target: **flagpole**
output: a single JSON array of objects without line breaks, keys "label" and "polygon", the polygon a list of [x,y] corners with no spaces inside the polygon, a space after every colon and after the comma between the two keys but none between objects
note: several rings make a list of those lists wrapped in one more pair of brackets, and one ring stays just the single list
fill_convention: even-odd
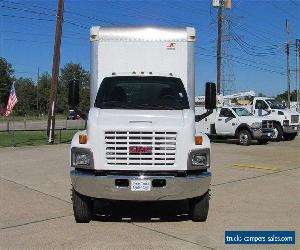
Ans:
[{"label": "flagpole", "polygon": [[14,148],[16,146],[15,141],[15,130],[14,115],[12,111],[12,120],[13,124],[12,137],[12,142]]}]

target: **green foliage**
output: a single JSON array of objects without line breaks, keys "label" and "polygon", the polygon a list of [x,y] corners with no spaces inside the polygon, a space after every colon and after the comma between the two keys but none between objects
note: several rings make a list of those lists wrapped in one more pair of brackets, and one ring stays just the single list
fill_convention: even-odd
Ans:
[{"label": "green foliage", "polygon": [[45,72],[39,77],[37,87],[38,111],[39,114],[47,114],[48,110],[49,94],[50,94],[51,84],[51,79],[52,79],[48,72]]},{"label": "green foliage", "polygon": [[36,110],[36,88],[32,79],[26,78],[19,78],[15,83],[15,87],[17,95],[18,101],[14,109],[15,113],[18,115],[26,115],[33,114]]},{"label": "green foliage", "polygon": [[[26,115],[40,115],[42,114],[47,115],[49,98],[51,87],[51,77],[49,73],[45,71],[39,78],[37,83],[35,84],[32,79],[26,78],[21,78],[17,79],[15,84],[18,101],[14,109],[15,114],[23,116]],[[59,79],[57,93],[57,97],[56,114],[67,114],[69,109],[68,102],[68,85],[71,80],[75,79],[79,81],[80,85],[80,104],[79,108],[82,112],[87,113],[89,109],[89,74],[80,64],[68,63],[61,69],[61,75]],[[15,79],[14,78],[12,66],[5,59],[0,57],[0,109],[6,108],[8,98],[11,86]]]},{"label": "green foliage", "polygon": [[13,76],[14,71],[11,64],[7,62],[5,58],[0,57],[0,108],[6,108],[8,98],[10,91],[11,86],[14,80],[14,74]]},{"label": "green foliage", "polygon": [[89,73],[85,70],[84,70],[80,64],[68,63],[61,70],[60,82],[58,90],[58,96],[57,111],[68,110],[68,85],[71,80],[77,80],[79,81],[80,91],[80,101],[79,108],[82,112],[87,113],[89,109]]},{"label": "green foliage", "polygon": [[[34,83],[32,79],[26,78],[20,78],[16,80],[15,85],[18,101],[14,109],[15,114],[23,116],[26,115],[47,115],[48,111],[48,105],[52,79],[49,73],[45,71],[39,78],[36,84]],[[71,80],[74,79],[78,80],[80,85],[80,103],[79,108],[82,112],[87,113],[90,107],[89,100],[90,92],[89,79],[89,75],[88,71],[84,70],[80,64],[68,63],[61,70],[61,75],[58,82],[57,91],[56,114],[67,114],[69,109],[68,100],[68,85]],[[0,108],[5,109],[6,107],[11,86],[15,79],[13,73],[14,72],[11,65],[5,59],[0,57]]]},{"label": "green foliage", "polygon": [[[280,101],[286,101],[287,103],[288,95],[287,91],[284,91],[286,92],[280,94],[276,96],[276,99]],[[295,89],[292,93],[291,91],[291,101],[297,101],[297,92]]]}]

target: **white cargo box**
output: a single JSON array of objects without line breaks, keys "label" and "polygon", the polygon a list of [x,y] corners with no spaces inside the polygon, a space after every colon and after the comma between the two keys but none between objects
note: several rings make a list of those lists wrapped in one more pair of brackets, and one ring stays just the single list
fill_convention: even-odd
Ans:
[{"label": "white cargo box", "polygon": [[142,28],[102,28],[97,26],[90,29],[91,51],[91,106],[93,106],[100,84],[105,77],[114,76],[140,75],[169,76],[177,77],[181,79],[186,89],[190,105],[194,110],[194,95],[195,91],[194,86],[194,52],[195,32],[194,28],[184,28],[180,29],[144,27]]}]

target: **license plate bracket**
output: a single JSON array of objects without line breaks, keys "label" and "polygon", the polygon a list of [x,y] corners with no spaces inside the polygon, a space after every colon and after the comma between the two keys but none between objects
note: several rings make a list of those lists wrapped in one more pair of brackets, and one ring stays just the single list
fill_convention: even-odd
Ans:
[{"label": "license plate bracket", "polygon": [[131,190],[131,191],[138,192],[146,192],[151,191],[151,180],[131,180],[130,184]]}]

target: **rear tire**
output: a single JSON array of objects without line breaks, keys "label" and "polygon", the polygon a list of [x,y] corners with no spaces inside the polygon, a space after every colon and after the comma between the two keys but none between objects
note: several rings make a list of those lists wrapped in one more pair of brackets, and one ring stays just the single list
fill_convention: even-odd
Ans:
[{"label": "rear tire", "polygon": [[207,218],[208,214],[209,206],[209,193],[207,192],[206,194],[199,198],[194,198],[190,203],[190,213],[191,217],[194,222],[205,222]]},{"label": "rear tire", "polygon": [[244,146],[248,146],[251,142],[252,138],[251,133],[247,130],[244,129],[244,130],[239,131],[238,136],[238,141],[240,145]]},{"label": "rear tire", "polygon": [[297,133],[285,133],[283,134],[284,140],[289,141],[294,140],[297,135]]},{"label": "rear tire", "polygon": [[91,198],[88,197],[78,193],[78,191],[77,193],[73,187],[72,192],[72,196],[73,208],[75,220],[78,223],[88,223],[91,221],[92,217],[92,203]]},{"label": "rear tire", "polygon": [[259,139],[257,140],[260,145],[264,145],[268,143],[268,139]]},{"label": "rear tire", "polygon": [[274,129],[273,127],[274,132],[272,137],[272,141],[274,141],[278,142],[282,140],[283,135],[283,131],[280,125],[276,123],[274,123]]}]

